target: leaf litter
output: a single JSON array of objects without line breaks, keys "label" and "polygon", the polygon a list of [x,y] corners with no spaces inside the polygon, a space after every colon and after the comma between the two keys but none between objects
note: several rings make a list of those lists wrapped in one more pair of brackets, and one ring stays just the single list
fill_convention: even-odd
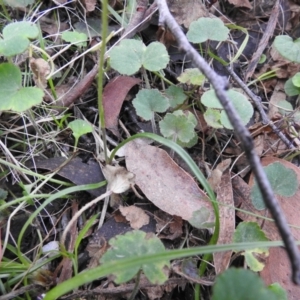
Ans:
[{"label": "leaf litter", "polygon": [[[102,227],[91,234],[92,230],[88,231],[89,240],[86,250],[92,258],[89,267],[96,266],[109,247],[109,239],[139,229],[145,232],[158,233],[162,241],[171,240],[175,246],[177,241],[189,235],[185,221],[189,221],[194,228],[201,228],[198,239],[208,240],[203,232],[210,234],[214,229],[215,220],[211,202],[181,161],[175,163],[173,157],[156,145],[138,145],[133,142],[124,147],[126,168],[116,169],[109,176],[109,187],[120,194],[119,202],[109,210],[114,217],[108,216]],[[276,240],[280,238],[274,223],[267,220],[262,221],[258,216],[269,216],[265,210],[257,210],[251,200],[252,178],[248,184],[247,177],[249,173],[248,163],[235,139],[229,136],[228,131],[211,129],[211,124],[203,118],[203,114],[195,103],[188,109],[198,120],[195,146],[187,151],[206,174],[212,173],[209,180],[217,195],[220,209],[220,227],[219,244],[232,243],[236,221],[236,216],[245,222],[257,222],[270,240]],[[275,50],[274,45],[270,45],[271,53],[266,53],[268,60],[257,68],[252,79],[257,81],[257,89],[262,88],[269,101],[268,111],[270,119],[284,124],[281,130],[294,139],[289,127],[296,125],[288,121],[289,113],[283,116],[278,108],[281,100],[285,100],[285,82],[299,71],[299,65],[282,58]],[[170,77],[177,84],[175,77],[188,85],[181,84],[164,89],[157,80],[151,77],[153,87],[159,89],[160,96],[165,95],[174,102],[170,106],[176,110],[177,106],[189,105],[192,99],[199,99],[204,92],[203,88],[205,79],[200,72],[187,73],[194,68],[187,62],[183,65],[183,54],[171,55],[174,39],[166,29],[161,40],[168,49],[169,53],[153,58],[154,72],[165,68],[169,56],[176,59],[170,63]],[[119,140],[127,133],[120,128],[119,123],[124,122],[124,111],[129,91],[136,85],[141,90],[145,89],[144,78],[139,72],[142,65],[150,70],[152,65],[150,51],[143,55],[140,53],[134,62],[135,68],[129,72],[133,77],[118,75],[113,71],[106,74],[108,79],[103,96],[106,128]],[[63,146],[54,150],[55,146],[49,145],[50,153],[45,151],[42,157],[34,157],[34,162],[28,164],[29,168],[40,173],[46,171],[57,171],[56,176],[78,185],[102,181],[104,177],[98,163],[89,157],[76,157],[64,166],[65,158],[61,156],[64,150]],[[80,107],[91,124],[97,117],[96,104],[89,105],[84,103],[92,95],[92,85],[98,70],[92,53],[87,59],[87,66],[92,63],[93,68],[87,67],[91,71],[83,76],[73,90],[70,78],[56,86],[56,92],[62,91],[62,98],[57,101],[51,95],[51,90],[46,90],[52,107],[61,106],[73,110],[72,106]],[[249,115],[245,122],[253,134],[255,149],[260,155],[272,155],[262,159],[263,164],[280,163],[294,172],[299,183],[299,174],[298,167],[285,161],[271,156],[286,153],[287,149],[283,142],[279,145],[277,136],[271,132],[269,127],[258,122],[251,109],[241,109]],[[288,291],[289,299],[297,299],[300,289],[290,283],[290,267],[284,250],[280,248],[271,248],[269,257],[259,257],[265,266],[260,274],[266,284],[278,282]],[[168,1],[176,20],[188,30],[191,23],[196,21],[202,16],[217,19],[200,1]],[[252,36],[250,31],[254,28],[248,18],[264,13],[264,21],[273,6],[248,1],[230,0],[231,9],[243,17],[247,11],[247,25],[251,39],[257,42],[262,35]],[[90,14],[84,23],[80,18],[73,24],[75,28],[89,36],[89,43],[99,35],[100,21],[98,17],[92,18],[97,13],[95,0],[86,0],[80,2]],[[290,224],[299,227],[297,215],[299,187],[292,197],[277,196]],[[46,60],[31,59],[31,67],[36,85],[45,88],[48,84],[49,66]],[[68,26],[68,22],[59,22],[42,18],[42,31],[49,41],[55,41]],[[276,39],[275,46],[286,55],[293,55],[292,60],[297,60],[297,45],[291,39]],[[230,264],[232,251],[213,254],[216,274],[225,271]],[[64,258],[53,275],[61,282],[72,276],[72,266],[70,258]],[[78,199],[70,204],[72,212],[63,211],[62,217],[67,222],[88,200],[80,195]],[[289,23],[287,28],[295,27],[300,8],[290,2],[290,8],[294,15],[290,17],[287,10],[283,8],[284,17]],[[201,283],[195,264],[186,272],[190,264],[186,263],[177,273],[184,278],[195,278]],[[74,248],[74,240],[78,235],[78,229],[83,227],[80,219],[77,224],[73,224],[69,232],[72,239],[67,241],[72,252]],[[136,206],[136,197],[127,189],[135,184],[145,197],[140,206]],[[131,115],[129,121],[125,119],[125,126],[145,122],[135,110]],[[278,79],[261,80],[260,76],[269,71],[274,71]],[[105,187],[88,191],[94,199],[105,192]],[[73,144],[60,133],[56,138],[62,144]],[[153,34],[147,27],[143,32],[143,37],[148,36],[152,41]],[[158,122],[164,114],[158,114],[151,111],[151,117]],[[147,296],[155,298],[155,290],[147,287]],[[120,9],[121,1],[111,1],[111,7]],[[80,155],[95,151],[87,147],[84,149],[80,148]],[[167,285],[156,293],[161,297],[168,289]],[[167,110],[167,105],[157,112],[174,113],[172,109]],[[155,43],[151,47],[157,52],[163,45]],[[245,56],[250,58],[257,49],[253,45],[251,54],[245,52]],[[58,128],[64,123],[59,123],[63,115],[59,115],[55,123]],[[221,54],[220,50],[217,55],[226,60],[230,54]],[[298,240],[298,228],[293,228],[293,233]],[[87,215],[88,219],[97,207],[95,205]],[[226,157],[237,158],[230,162],[226,165]],[[291,51],[286,51],[286,46],[282,41],[289,43]],[[143,207],[152,203],[152,209],[149,211]],[[12,138],[4,127],[3,135]],[[129,53],[117,53],[117,59]],[[18,158],[18,152],[12,146],[11,150]],[[71,60],[74,53],[69,52],[71,56],[63,59]],[[89,140],[91,136],[87,133],[83,139]],[[109,31],[116,28],[112,21]],[[180,283],[169,286],[170,291]],[[140,235],[139,240],[141,246],[144,242]],[[5,113],[1,122],[8,119]],[[139,45],[147,45],[140,41],[135,43]],[[220,16],[217,20],[227,23]],[[211,135],[218,143],[212,143]],[[154,206],[160,210],[153,213]],[[210,170],[213,163],[218,166]],[[229,13],[226,18],[235,17]],[[239,47],[241,42],[233,41]],[[235,215],[234,206],[239,209]],[[53,1],[52,5],[57,5],[58,1]],[[198,142],[203,141],[203,149]],[[78,70],[79,66],[75,64],[74,69]],[[65,5],[68,1],[59,1]],[[124,204],[125,198],[130,204]],[[246,213],[255,213],[257,217]],[[34,136],[37,132],[31,131]]]}]

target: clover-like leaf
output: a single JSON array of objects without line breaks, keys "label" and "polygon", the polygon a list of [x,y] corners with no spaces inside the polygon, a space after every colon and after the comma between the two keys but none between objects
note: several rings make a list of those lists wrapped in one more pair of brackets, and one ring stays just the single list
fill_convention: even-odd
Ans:
[{"label": "clover-like leaf", "polygon": [[64,31],[62,34],[62,39],[66,41],[76,45],[78,47],[86,47],[87,43],[87,39],[88,39],[86,34],[85,33],[81,33],[76,31]]},{"label": "clover-like leaf", "polygon": [[32,87],[22,87],[22,79],[21,72],[19,68],[13,64],[8,63],[4,63],[0,65],[0,99],[1,97],[0,106],[0,110],[12,110],[18,112],[24,111],[35,105],[36,105],[42,102],[44,94],[42,90],[38,88]]},{"label": "clover-like leaf", "polygon": [[293,41],[293,40],[290,36],[286,35],[280,35],[275,37],[274,44],[275,49],[279,52],[279,54],[290,61],[300,63],[300,40],[299,38]]},{"label": "clover-like leaf", "polygon": [[[289,197],[294,196],[296,192],[298,187],[297,175],[294,170],[286,167],[278,161],[274,163],[270,164],[264,168],[267,177],[275,194],[277,194],[285,197]],[[259,189],[256,180],[251,190],[251,200],[254,206],[258,210],[263,210],[266,208],[263,199],[262,195]]]},{"label": "clover-like leaf", "polygon": [[151,120],[153,117],[155,112],[163,113],[164,112],[169,108],[169,104],[168,99],[161,94],[157,89],[153,89],[149,90],[148,89],[144,89],[139,91],[132,103],[138,115],[146,120]]},{"label": "clover-like leaf", "polygon": [[[122,235],[120,235],[110,240],[109,243],[111,247],[102,257],[100,261],[103,264],[114,261],[117,263],[119,260],[127,258],[134,258],[138,260],[140,256],[147,254],[154,254],[165,250],[164,246],[160,240],[154,235],[148,237],[144,231],[135,230]],[[141,261],[140,266],[125,269],[121,271],[114,273],[115,279],[114,281],[118,284],[126,282],[132,279],[137,274],[140,269],[142,269],[144,273],[151,283],[156,284],[163,284],[167,280],[167,276],[163,271],[164,266],[168,266],[170,261],[166,260],[158,263],[145,264]]]},{"label": "clover-like leaf", "polygon": [[[249,121],[252,116],[254,111],[252,105],[244,95],[234,90],[229,90],[228,95],[234,106],[244,125],[246,125]],[[221,123],[224,127],[229,129],[233,129],[233,128],[228,118],[226,113],[223,109],[223,107],[216,96],[214,90],[209,90],[202,95],[201,100],[202,103],[209,108],[222,109],[221,113],[221,117],[220,119]]]},{"label": "clover-like leaf", "polygon": [[205,78],[205,77],[200,71],[198,68],[191,68],[189,69],[185,69],[183,73],[177,78],[179,82],[188,84],[197,85],[201,86],[203,82]]},{"label": "clover-like leaf", "polygon": [[165,92],[166,95],[169,100],[170,106],[174,108],[175,107],[179,105],[183,104],[183,103],[187,97],[184,93],[182,89],[182,88],[175,86],[170,86]]},{"label": "clover-like leaf", "polygon": [[[164,136],[173,140],[176,141],[178,140],[182,142],[187,143],[194,137],[194,132],[195,124],[189,120],[187,116],[184,115],[182,111],[178,111],[175,113],[168,113],[164,118],[164,119],[159,122],[160,130],[163,135]],[[189,114],[191,114],[190,111]]]},{"label": "clover-like leaf", "polygon": [[158,42],[154,42],[146,47],[141,41],[126,39],[121,41],[119,45],[114,48],[110,51],[110,56],[111,66],[116,70],[122,74],[128,75],[132,75],[138,71],[142,66],[146,69],[150,71],[158,71],[166,67],[166,66],[169,61],[169,56],[167,51],[164,45]]},{"label": "clover-like leaf", "polygon": [[166,67],[169,61],[169,56],[165,46],[161,43],[157,42],[153,42],[147,46],[145,51],[144,52],[142,60],[142,64],[144,68],[150,71],[158,71]]},{"label": "clover-like leaf", "polygon": [[229,30],[219,18],[206,18],[202,17],[197,20],[192,22],[187,33],[187,37],[190,42],[195,43],[202,43],[208,40],[222,41],[226,40],[228,36]]},{"label": "clover-like leaf", "polygon": [[[237,227],[234,233],[233,238],[233,242],[237,243],[250,242],[268,241],[268,239],[264,233],[256,222],[241,222]],[[255,254],[263,254],[267,256],[269,255],[268,249],[262,248],[256,248],[254,249],[246,250],[243,254],[245,257],[246,262],[250,269],[256,272],[263,270],[264,264],[259,261],[255,256]]]},{"label": "clover-like leaf", "polygon": [[127,75],[132,75],[138,71],[141,68],[142,64],[143,53],[144,53],[146,47],[141,41],[129,39],[125,39],[120,42],[120,44],[113,48],[110,52],[110,61],[111,67],[118,71],[119,73]]},{"label": "clover-like leaf", "polygon": [[213,287],[213,293],[212,300],[252,300],[280,300],[275,293],[267,288],[264,284],[261,278],[255,273],[249,270],[243,269],[230,268],[224,272],[217,276],[215,283]]}]

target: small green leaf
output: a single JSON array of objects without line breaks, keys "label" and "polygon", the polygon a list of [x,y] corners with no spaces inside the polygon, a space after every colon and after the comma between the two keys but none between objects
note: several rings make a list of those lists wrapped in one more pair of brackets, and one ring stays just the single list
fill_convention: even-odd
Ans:
[{"label": "small green leaf", "polygon": [[0,106],[0,111],[5,110],[11,110],[19,112],[24,111],[28,109],[34,105],[36,105],[42,102],[44,94],[42,90],[38,88],[32,87],[22,87],[22,79],[21,72],[18,67],[13,64],[8,63],[4,63],[0,65],[0,99],[1,97]]},{"label": "small green leaf", "polygon": [[267,288],[271,291],[276,295],[278,300],[288,300],[287,293],[282,287],[279,283],[274,283],[270,285]]},{"label": "small green leaf", "polygon": [[[296,194],[298,186],[297,176],[294,170],[286,167],[282,164],[278,162],[270,164],[264,168],[268,179],[275,194],[280,195],[284,197],[290,197]],[[260,191],[258,187],[256,180],[251,190],[251,200],[254,206],[258,210],[263,210],[266,208]]]},{"label": "small green leaf", "polygon": [[38,36],[39,32],[37,25],[31,22],[25,21],[21,21],[19,22],[11,23],[4,27],[3,31],[3,35],[4,39],[9,38],[13,36],[21,36],[25,38],[32,39],[36,38]]},{"label": "small green leaf", "polygon": [[132,75],[140,69],[142,65],[142,60],[144,51],[146,47],[141,41],[129,39],[125,39],[120,42],[120,44],[113,48],[110,52],[110,61],[111,67],[118,71],[119,73],[127,75]]},{"label": "small green leaf", "polygon": [[198,229],[204,229],[211,228],[215,226],[215,223],[207,222],[208,221],[210,216],[210,211],[205,207],[200,208],[202,209],[193,212],[192,217],[192,218],[187,221],[194,227]]},{"label": "small green leaf", "polygon": [[183,104],[183,103],[187,97],[184,93],[182,89],[182,88],[175,86],[170,86],[165,92],[167,97],[169,100],[170,106],[174,108],[179,105]]},{"label": "small green leaf", "polygon": [[159,122],[160,130],[162,134],[162,135],[175,141],[179,140],[182,142],[186,143],[190,141],[193,137],[194,135],[194,130],[195,126],[193,122],[189,121],[187,117],[183,113],[179,114],[177,110],[177,114],[173,113],[167,113],[163,120]]},{"label": "small green leaf", "polygon": [[62,39],[66,41],[76,45],[78,47],[86,47],[87,43],[87,39],[88,39],[86,34],[84,33],[80,33],[76,31],[64,31],[62,34]]},{"label": "small green leaf", "polygon": [[155,112],[159,112],[162,113],[166,111],[169,107],[169,103],[167,98],[162,95],[157,89],[153,89],[149,90],[148,89],[144,89],[139,91],[132,103],[138,115],[146,120],[151,120],[153,117]]},{"label": "small green leaf", "polygon": [[39,32],[38,27],[33,23],[25,21],[21,21],[19,22],[11,23],[4,27],[3,32],[3,39],[0,39],[0,53],[3,55],[8,57],[23,53],[28,47],[30,43],[29,39],[33,39],[37,37]]},{"label": "small green leaf", "polygon": [[275,49],[279,52],[279,54],[290,61],[300,63],[300,39],[293,40],[290,36],[284,35],[280,35],[275,37],[274,44]]},{"label": "small green leaf", "polygon": [[4,0],[4,2],[8,5],[12,7],[18,7],[18,8],[22,7],[24,8],[29,5],[33,4],[35,0]]},{"label": "small green leaf", "polygon": [[208,125],[212,127],[217,129],[219,128],[223,128],[223,126],[220,121],[221,116],[221,112],[220,111],[216,109],[208,108],[204,114],[204,118]]},{"label": "small green leaf", "polygon": [[[244,125],[246,125],[250,120],[252,116],[254,111],[252,105],[244,95],[234,90],[229,90],[228,95],[234,106]],[[229,129],[233,129],[233,128],[228,118],[226,113],[223,109],[223,107],[216,96],[214,90],[209,90],[202,95],[201,100],[202,103],[209,108],[222,109],[221,113],[221,117],[220,119],[221,123],[224,127]]]},{"label": "small green leaf", "polygon": [[292,81],[294,85],[295,86],[299,88],[300,86],[300,74],[299,72],[297,73],[292,77]]},{"label": "small green leaf", "polygon": [[293,111],[293,107],[292,107],[291,103],[285,100],[280,100],[282,101],[279,101],[277,105],[278,105],[279,112],[281,115],[285,115],[289,114]]},{"label": "small green leaf", "polygon": [[92,128],[91,124],[86,121],[79,119],[77,120],[75,120],[69,123],[68,128],[70,128],[72,131],[75,138],[75,139],[79,139],[79,137],[85,134],[89,133],[93,131],[93,126]]},{"label": "small green leaf", "polygon": [[9,193],[5,190],[1,188],[0,189],[0,200],[5,200],[7,198],[8,194]]},{"label": "small green leaf", "polygon": [[[233,240],[236,243],[251,242],[268,241],[268,240],[264,233],[256,222],[241,222],[237,227],[234,233]],[[268,249],[262,248],[254,248],[256,249],[247,250],[243,253],[245,257],[246,262],[250,269],[257,272],[262,270],[264,266],[255,256],[257,253],[262,254],[269,255]]]},{"label": "small green leaf", "polygon": [[169,56],[165,46],[161,43],[157,42],[152,42],[152,43],[148,45],[143,55],[142,62],[143,67],[148,70],[151,71],[158,71],[165,68],[167,65],[169,61]]},{"label": "small green leaf", "polygon": [[258,60],[258,64],[262,64],[266,61],[267,57],[265,54],[262,54],[260,57],[259,62]]},{"label": "small green leaf", "polygon": [[217,276],[215,283],[213,287],[213,293],[212,300],[279,300],[275,294],[265,286],[261,278],[255,273],[249,270],[243,269],[230,268],[224,272]]},{"label": "small green leaf", "polygon": [[293,83],[292,78],[291,78],[287,80],[284,86],[284,90],[287,95],[290,96],[295,96],[300,94],[300,88],[296,87]]},{"label": "small green leaf", "polygon": [[[111,247],[101,258],[100,262],[104,264],[107,262],[117,261],[126,258],[135,257],[133,258],[139,259],[139,256],[146,254],[153,254],[164,251],[164,246],[160,240],[160,239],[153,235],[154,236],[148,237],[144,231],[135,230],[124,235],[120,235],[110,240],[109,243]],[[167,276],[163,271],[164,266],[168,266],[170,261],[166,260],[161,262],[153,264],[144,264],[141,262],[140,266],[132,268],[128,268],[121,271],[113,274],[116,277],[114,281],[118,284],[126,282],[130,280],[137,274],[141,268],[151,283],[156,284],[163,284],[167,280]]]},{"label": "small green leaf", "polygon": [[191,68],[189,69],[185,69],[183,73],[177,78],[179,82],[187,84],[197,85],[201,86],[203,82],[205,78],[205,77],[200,71],[198,68]]},{"label": "small green leaf", "polygon": [[21,36],[12,36],[11,38],[1,39],[0,40],[0,54],[2,54],[4,56],[9,57],[17,55],[22,53],[25,52],[28,47],[30,43],[30,41],[28,39]]},{"label": "small green leaf", "polygon": [[195,43],[202,43],[208,40],[222,41],[226,40],[228,36],[229,30],[219,18],[206,18],[202,17],[196,21],[192,22],[187,33],[187,37],[190,42]]}]

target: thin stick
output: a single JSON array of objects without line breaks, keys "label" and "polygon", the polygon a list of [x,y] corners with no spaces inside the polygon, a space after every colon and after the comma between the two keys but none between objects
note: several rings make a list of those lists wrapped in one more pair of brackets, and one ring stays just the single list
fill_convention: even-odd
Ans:
[{"label": "thin stick", "polygon": [[258,157],[254,149],[253,141],[249,132],[242,123],[226,92],[228,89],[228,83],[226,79],[214,72],[206,62],[190,44],[185,35],[169,11],[166,0],[159,0],[157,3],[159,11],[159,24],[162,25],[166,24],[175,37],[180,47],[187,55],[191,59],[195,66],[201,70],[211,83],[214,88],[216,95],[224,108],[233,127],[235,134],[241,142],[244,149],[250,165],[253,171],[267,208],[269,209],[274,219],[280,233],[290,260],[293,274],[292,277],[294,283],[300,284],[300,256],[299,251],[286,220],[286,219],[281,210],[278,202],[274,195],[273,191]]}]

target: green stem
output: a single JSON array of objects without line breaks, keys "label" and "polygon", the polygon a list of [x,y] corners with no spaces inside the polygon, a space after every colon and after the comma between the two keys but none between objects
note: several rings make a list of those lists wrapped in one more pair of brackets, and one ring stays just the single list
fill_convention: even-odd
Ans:
[{"label": "green stem", "polygon": [[104,153],[105,161],[108,162],[107,149],[106,133],[105,126],[104,110],[103,103],[103,84],[104,70],[103,72],[104,66],[104,62],[106,47],[106,40],[108,29],[108,0],[102,0],[102,15],[101,13],[102,21],[102,31],[101,29],[102,40],[99,57],[99,63],[98,80],[97,84],[98,88],[98,105],[100,122],[99,123],[99,132],[102,132],[102,135],[104,147]]}]

